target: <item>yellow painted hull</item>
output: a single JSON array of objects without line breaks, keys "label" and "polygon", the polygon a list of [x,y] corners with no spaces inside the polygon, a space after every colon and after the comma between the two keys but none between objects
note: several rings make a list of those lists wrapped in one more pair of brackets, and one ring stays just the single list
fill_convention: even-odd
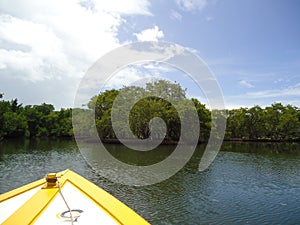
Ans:
[{"label": "yellow painted hull", "polygon": [[114,197],[105,191],[74,172],[67,170],[56,174],[52,174],[46,179],[42,179],[1,195],[0,196],[0,224],[6,225],[49,224],[72,224],[76,225],[87,224],[116,224],[145,225],[149,223],[131,209]]}]

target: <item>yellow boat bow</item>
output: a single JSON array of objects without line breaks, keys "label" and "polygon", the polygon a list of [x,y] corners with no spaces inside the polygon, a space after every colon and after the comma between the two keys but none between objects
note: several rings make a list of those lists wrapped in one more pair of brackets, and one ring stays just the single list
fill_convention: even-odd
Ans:
[{"label": "yellow boat bow", "polygon": [[112,224],[149,225],[149,223],[127,206],[105,191],[79,175],[70,170],[67,170],[56,174],[54,173],[49,174],[44,178],[9,192],[0,195],[0,224],[7,225],[47,224],[51,225],[58,224],[68,224],[79,225],[84,224],[88,225],[97,224],[103,224],[108,225]]}]

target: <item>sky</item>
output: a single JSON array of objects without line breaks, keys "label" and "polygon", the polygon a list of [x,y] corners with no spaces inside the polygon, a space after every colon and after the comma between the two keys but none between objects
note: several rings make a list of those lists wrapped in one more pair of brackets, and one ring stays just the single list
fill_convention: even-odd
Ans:
[{"label": "sky", "polygon": [[[245,0],[241,1],[229,0],[170,0],[166,1],[154,0],[111,0],[107,1],[97,0],[0,0],[0,93],[4,93],[4,99],[10,100],[16,98],[25,105],[34,105],[46,102],[54,105],[56,109],[73,107],[74,99],[80,81],[96,60],[119,46],[140,41],[163,41],[176,43],[189,49],[200,57],[208,66],[216,78],[223,93],[226,108],[251,107],[255,105],[266,106],[279,102],[300,107],[300,2],[296,0]],[[186,89],[189,97],[195,97],[205,104],[205,97],[182,73],[157,65],[148,65],[140,69],[130,66],[115,77],[110,88],[120,88],[144,76],[157,75],[179,83]]]}]

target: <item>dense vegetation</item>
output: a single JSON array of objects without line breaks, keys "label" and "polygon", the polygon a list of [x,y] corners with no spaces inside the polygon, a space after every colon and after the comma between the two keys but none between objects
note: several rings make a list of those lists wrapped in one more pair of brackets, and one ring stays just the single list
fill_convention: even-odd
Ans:
[{"label": "dense vegetation", "polygon": [[[59,111],[54,111],[53,105],[44,103],[40,105],[33,105],[35,106],[28,105],[24,107],[20,104],[19,104],[17,98],[10,101],[0,100],[0,140],[3,138],[20,137],[26,137],[30,138],[37,137],[69,137],[73,135],[72,125],[72,121],[71,117],[72,113],[71,109],[62,109]],[[0,93],[0,99],[4,96]]]},{"label": "dense vegetation", "polygon": [[228,114],[227,123],[226,137],[230,139],[235,138],[254,140],[264,139],[267,140],[300,140],[300,109],[296,107],[290,105],[284,106],[280,103],[276,103],[262,109],[260,106],[256,106],[249,108],[244,108],[229,110],[227,114]]},{"label": "dense vegetation", "polygon": [[[148,138],[150,134],[149,122],[155,117],[161,118],[165,121],[167,129],[166,133],[165,140],[170,141],[178,141],[180,136],[180,131],[181,127],[179,115],[177,109],[187,118],[189,115],[190,105],[186,104],[188,100],[186,94],[179,84],[175,83],[171,83],[163,80],[160,80],[153,83],[147,83],[145,88],[139,87],[125,87],[119,90],[109,90],[104,92],[99,95],[92,98],[88,105],[90,109],[95,109],[96,126],[98,131],[99,136],[103,139],[115,139],[116,137],[111,122],[111,109],[116,97],[120,94],[124,95],[124,99],[118,99],[120,103],[115,105],[117,111],[121,112],[130,107],[130,103],[133,101],[137,101],[131,109],[129,119],[130,128],[133,134],[139,138],[142,139]],[[199,137],[202,142],[208,139],[210,130],[210,113],[208,109],[196,99],[191,99],[195,106],[198,116],[200,120],[201,132]],[[127,121],[126,117],[118,120],[117,129],[122,129]],[[129,138],[124,131],[124,136],[121,138]],[[181,134],[186,136],[194,136],[191,134]],[[195,123],[190,123],[192,127]]]},{"label": "dense vegetation", "polygon": [[[83,111],[87,112],[91,112],[91,115],[80,122],[80,129],[84,132],[88,132],[90,128],[90,122],[94,117],[92,109],[95,109],[95,121],[99,137],[102,139],[117,139],[112,127],[111,120],[111,112],[112,106],[117,97],[121,92],[126,94],[121,104],[116,104],[117,110],[121,111],[128,107],[131,100],[139,99],[130,111],[129,120],[130,130],[139,138],[144,139],[150,136],[150,132],[149,123],[153,117],[160,117],[165,121],[167,128],[165,140],[170,141],[178,141],[180,134],[180,120],[177,109],[178,109],[186,116],[188,116],[189,108],[186,103],[188,99],[185,92],[179,84],[161,80],[153,83],[149,83],[144,87],[124,87],[118,90],[107,90],[92,98],[88,104],[88,109],[76,109],[78,113]],[[300,140],[300,108],[290,105],[284,106],[280,103],[276,103],[264,108],[257,106],[246,108],[227,110],[227,126],[225,138],[229,140],[237,139],[256,140]],[[0,139],[11,137],[73,137],[72,120],[72,109],[62,109],[56,112],[51,104],[31,105],[23,107],[16,99],[9,101],[2,100],[3,95],[0,95]],[[206,141],[209,136],[211,128],[211,113],[207,108],[196,99],[191,99],[195,106],[199,119],[201,128],[199,138],[200,141]],[[122,123],[117,126],[122,129],[123,125]]]}]

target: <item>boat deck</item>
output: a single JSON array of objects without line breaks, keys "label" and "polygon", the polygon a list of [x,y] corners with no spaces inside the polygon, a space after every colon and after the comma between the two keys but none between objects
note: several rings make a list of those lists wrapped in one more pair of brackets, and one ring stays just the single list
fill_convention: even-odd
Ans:
[{"label": "boat deck", "polygon": [[52,174],[46,179],[42,179],[4,194],[0,195],[0,224],[6,225],[27,224],[74,224],[78,225],[83,224],[104,224],[108,225],[117,224],[137,224],[141,225],[149,223],[120,201],[105,191],[74,172],[67,170],[56,174]]}]

